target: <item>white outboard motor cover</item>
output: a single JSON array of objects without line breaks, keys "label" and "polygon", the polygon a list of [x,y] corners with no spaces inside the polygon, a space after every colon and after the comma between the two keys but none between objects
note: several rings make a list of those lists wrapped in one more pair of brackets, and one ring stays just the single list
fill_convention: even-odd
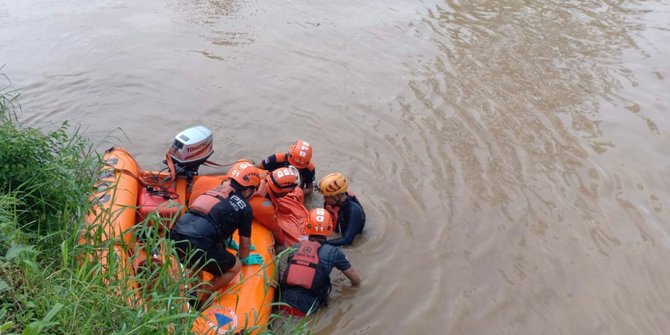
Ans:
[{"label": "white outboard motor cover", "polygon": [[199,165],[205,162],[213,152],[213,138],[211,130],[203,126],[196,126],[184,130],[177,134],[171,146],[168,151],[168,153],[176,163],[186,166]]}]

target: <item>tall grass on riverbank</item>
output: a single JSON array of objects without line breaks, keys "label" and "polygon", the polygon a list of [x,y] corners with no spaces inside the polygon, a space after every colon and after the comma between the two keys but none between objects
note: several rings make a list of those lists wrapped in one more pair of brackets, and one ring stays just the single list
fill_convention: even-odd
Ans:
[{"label": "tall grass on riverbank", "polygon": [[[114,252],[119,247],[127,247],[117,238],[105,240],[99,239],[87,244],[79,244],[79,234],[89,206],[88,199],[102,162],[87,140],[65,122],[53,130],[24,127],[19,121],[20,108],[16,100],[17,95],[6,86],[0,85],[0,334],[189,334],[192,321],[198,314],[185,309],[184,286],[195,285],[192,279],[176,275],[170,263],[149,265],[134,271],[130,281],[138,285],[129,285],[129,279],[118,275],[120,268],[131,266]],[[139,224],[134,234],[142,239],[147,253],[151,253],[158,244],[166,242],[154,231],[142,231],[154,228]],[[310,334],[306,319],[275,332],[279,334]],[[107,269],[97,260],[104,254]],[[153,290],[144,290],[149,282]],[[172,247],[166,247],[167,252],[173,252]]]},{"label": "tall grass on riverbank", "polygon": [[[101,160],[94,152],[91,145],[65,122],[54,130],[43,130],[23,126],[18,119],[20,109],[16,99],[17,95],[6,86],[0,86],[0,334],[164,334],[169,330],[177,334],[189,333],[188,319],[194,316],[172,306],[179,305],[180,294],[176,290],[157,290],[143,293],[151,296],[152,303],[135,309],[128,304],[129,298],[138,295],[137,290],[128,286],[127,280],[120,280],[114,271],[100,271],[100,262],[81,262],[81,255],[90,254],[89,246],[79,246],[77,237],[88,208],[88,200]],[[166,287],[177,287],[179,282],[168,276],[162,275]],[[114,250],[114,240],[95,246]],[[119,263],[112,252],[108,262]]]}]

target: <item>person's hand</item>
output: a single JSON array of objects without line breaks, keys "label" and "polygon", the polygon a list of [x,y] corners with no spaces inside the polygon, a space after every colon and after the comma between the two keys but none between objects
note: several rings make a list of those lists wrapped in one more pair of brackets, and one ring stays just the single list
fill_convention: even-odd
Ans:
[{"label": "person's hand", "polygon": [[241,263],[245,265],[259,265],[263,263],[263,259],[261,255],[257,254],[248,254],[250,255],[246,258],[240,259]]},{"label": "person's hand", "polygon": [[[239,246],[236,241],[231,238],[230,238],[226,240],[225,245],[228,248],[239,251]],[[250,246],[250,250],[255,250],[255,246],[253,244]]]}]

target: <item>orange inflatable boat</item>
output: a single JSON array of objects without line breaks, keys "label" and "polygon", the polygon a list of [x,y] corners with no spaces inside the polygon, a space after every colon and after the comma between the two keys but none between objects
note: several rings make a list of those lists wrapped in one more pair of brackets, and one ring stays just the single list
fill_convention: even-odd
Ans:
[{"label": "orange inflatable boat", "polygon": [[[163,222],[172,223],[188,208],[188,203],[199,195],[221,183],[226,175],[199,175],[196,168],[212,154],[211,133],[205,126],[186,129],[177,136],[167,156],[168,172],[143,172],[132,155],[122,148],[110,148],[104,155],[104,166],[92,197],[93,207],[86,219],[80,238],[80,245],[93,241],[114,241],[113,246],[87,256],[102,264],[103,271],[115,271],[119,277],[132,278],[147,259],[159,255],[146,256],[133,230],[137,225],[148,222],[147,217],[159,217]],[[242,266],[240,274],[226,287],[218,292],[218,298],[202,311],[193,324],[192,334],[256,334],[266,329],[269,322],[277,277],[273,236],[266,227],[254,221],[252,225],[252,245],[256,247],[254,251],[263,257],[263,265]],[[113,268],[107,264],[110,250],[116,254],[118,261]],[[128,278],[128,285],[135,286],[140,285]],[[161,185],[159,189],[152,187],[152,183]],[[236,232],[233,238],[240,243]],[[170,262],[178,262],[168,255]]]}]

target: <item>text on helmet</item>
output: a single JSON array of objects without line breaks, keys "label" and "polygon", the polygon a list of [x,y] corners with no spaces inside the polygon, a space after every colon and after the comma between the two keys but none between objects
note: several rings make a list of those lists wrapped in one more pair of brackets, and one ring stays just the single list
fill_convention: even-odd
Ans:
[{"label": "text on helmet", "polygon": [[232,171],[231,170],[231,175],[235,177],[237,177],[240,175],[240,171],[249,166],[251,166],[251,164],[244,162],[239,165],[238,168]]},{"label": "text on helmet", "polygon": [[282,178],[282,177],[290,175],[297,176],[295,170],[287,168],[278,169],[276,173],[278,178]]},{"label": "text on helmet", "polygon": [[302,142],[302,144],[300,148],[300,150],[298,154],[299,156],[303,157],[307,156],[307,152],[310,148],[310,144],[307,142]]},{"label": "text on helmet", "polygon": [[[315,220],[320,223],[323,223],[325,220],[325,210],[323,209],[317,209],[315,212]],[[323,227],[321,227],[322,229],[320,230],[323,230]]]}]

